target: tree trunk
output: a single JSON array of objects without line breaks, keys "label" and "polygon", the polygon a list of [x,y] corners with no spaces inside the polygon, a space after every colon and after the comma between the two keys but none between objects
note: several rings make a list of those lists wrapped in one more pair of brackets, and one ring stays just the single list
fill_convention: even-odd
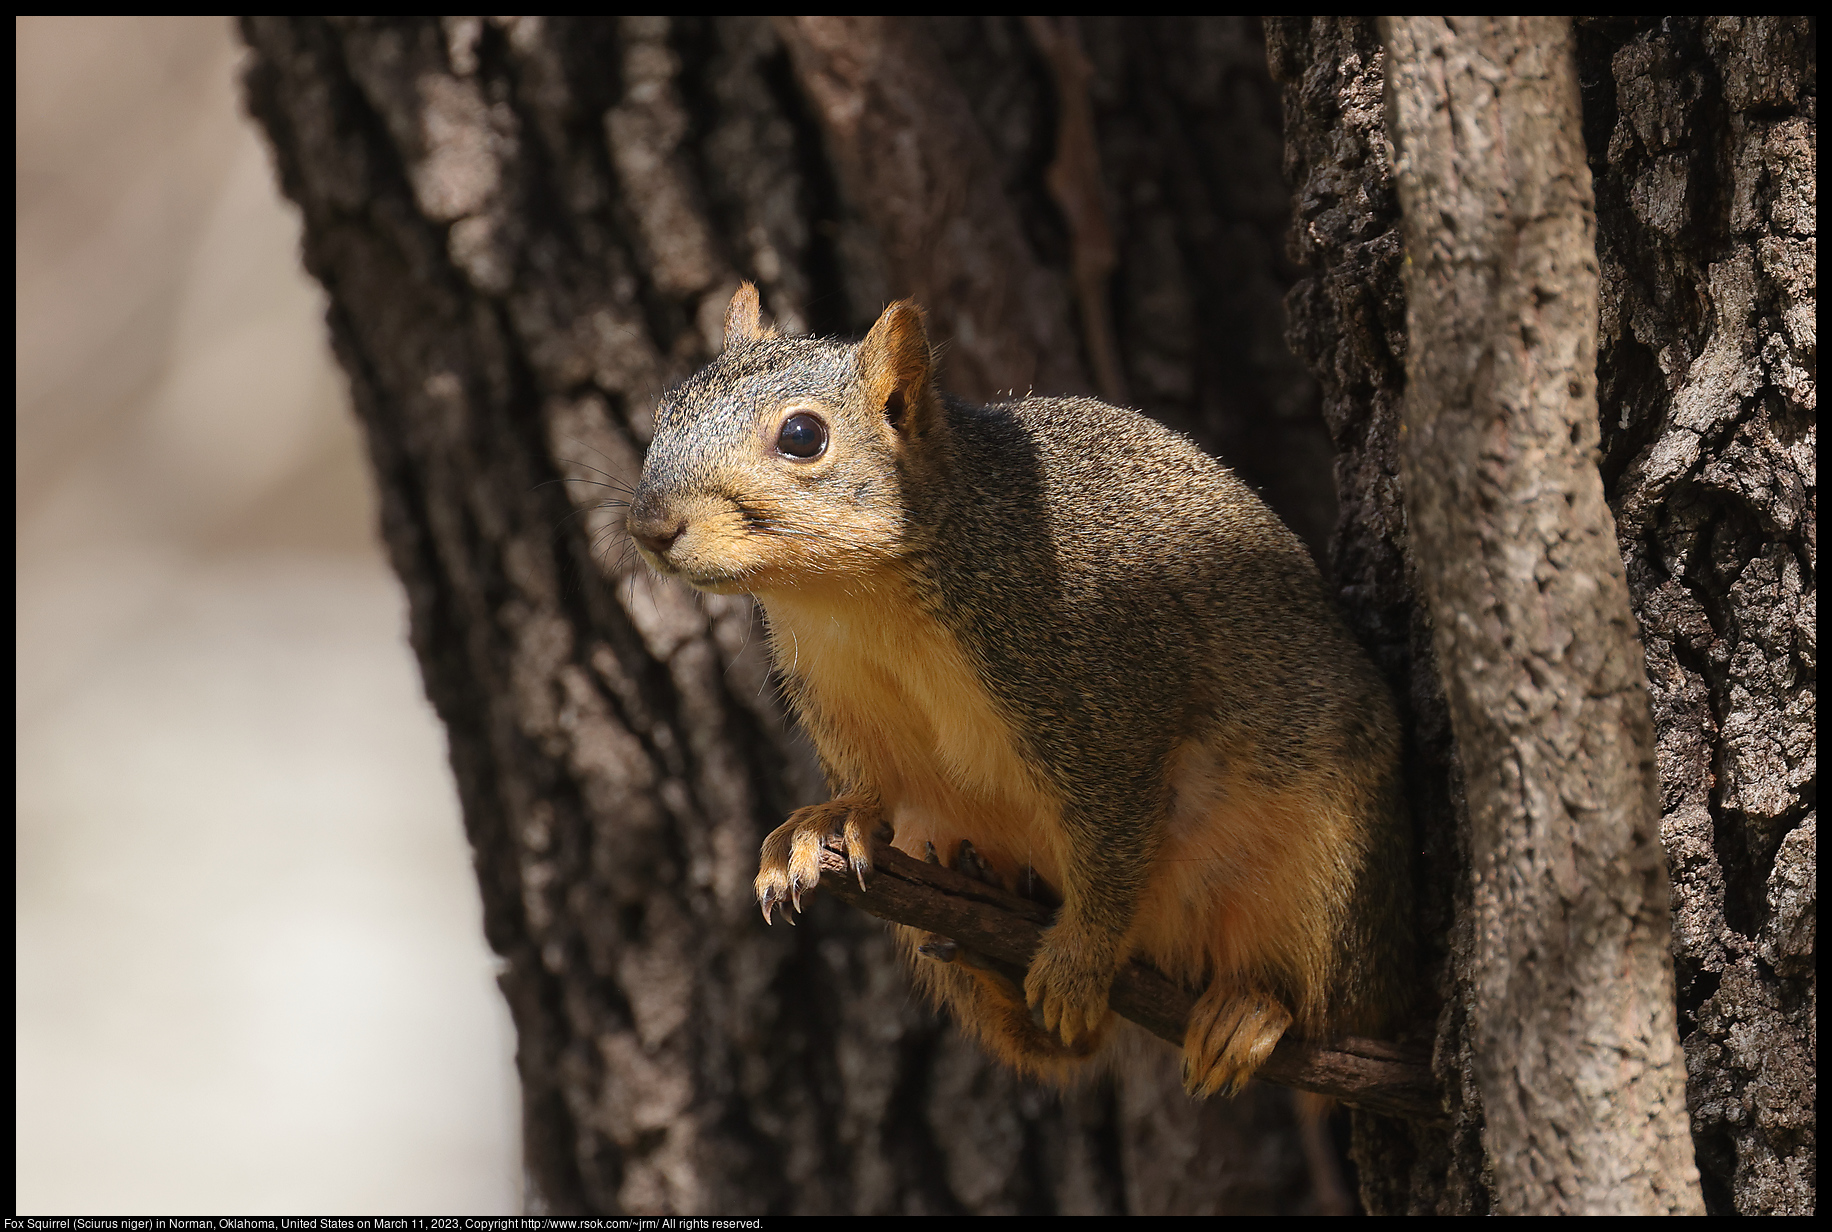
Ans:
[{"label": "tree trunk", "polygon": [[[1687,1058],[1692,1133],[1708,1211],[1810,1213],[1816,1152],[1814,1121],[1813,332],[1814,47],[1805,19],[1603,19],[1579,23],[1577,57],[1586,144],[1597,199],[1601,318],[1597,374],[1604,483],[1644,640],[1661,783],[1662,833],[1672,885],[1679,1027]],[[1324,414],[1336,443],[1342,516],[1332,558],[1350,618],[1393,676],[1409,685],[1414,811],[1422,850],[1420,921],[1441,1000],[1434,1041],[1452,1124],[1446,1131],[1358,1118],[1355,1135],[1365,1199],[1373,1211],[1487,1212],[1496,1180],[1484,1158],[1472,1012],[1477,966],[1468,828],[1429,626],[1421,607],[1399,480],[1398,429],[1408,350],[1398,220],[1382,95],[1383,55],[1366,20],[1278,20],[1267,23],[1273,74],[1286,85],[1287,166],[1296,190],[1293,254],[1313,271],[1291,296],[1292,342],[1321,380]]]},{"label": "tree trunk", "polygon": [[[651,585],[624,546],[616,503],[634,482],[655,395],[711,355],[730,288],[749,276],[788,329],[859,333],[893,295],[924,295],[961,392],[1115,390],[1223,456],[1323,555],[1352,624],[1395,685],[1407,713],[1421,944],[1439,1001],[1431,1035],[1448,1125],[1354,1118],[1363,1199],[1373,1211],[1485,1212],[1492,1203],[1475,1054],[1472,861],[1451,728],[1409,541],[1396,443],[1408,342],[1378,42],[1364,20],[1279,20],[1258,31],[1231,19],[846,21],[840,19],[247,20],[249,107],[272,139],[282,186],[305,214],[305,262],[331,295],[330,325],[382,490],[383,534],[410,598],[413,643],[448,735],[493,945],[518,1029],[531,1207],[581,1213],[1314,1210],[1300,1137],[1283,1093],[1257,1087],[1237,1103],[1189,1104],[1162,1053],[1111,1083],[1059,1096],[1013,1081],[914,1002],[878,926],[821,900],[798,929],[764,929],[749,896],[759,838],[822,787],[772,691],[749,604]],[[1598,222],[1602,474],[1647,652],[1693,1136],[1709,1211],[1813,1209],[1814,42],[1804,19],[1580,21],[1577,58]],[[1266,51],[1285,93],[1285,188]],[[1283,346],[1278,301],[1290,290],[1290,337],[1322,393]],[[1287,223],[1304,281],[1276,254]]]},{"label": "tree trunk", "polygon": [[1235,1103],[1186,1101],[1172,1055],[1154,1051],[1120,1079],[1057,1096],[1001,1072],[913,999],[880,925],[820,900],[798,928],[764,928],[749,891],[761,836],[823,787],[776,700],[748,599],[699,599],[650,581],[624,545],[617,503],[634,483],[656,394],[710,358],[731,289],[747,276],[788,329],[860,333],[891,296],[922,294],[951,362],[943,378],[964,394],[1126,388],[1137,403],[1230,458],[1319,553],[1335,513],[1313,387],[1280,340],[1279,304],[1294,274],[1277,255],[1287,217],[1272,88],[1257,27],[1225,18],[1030,25],[1015,20],[497,19],[320,20],[248,19],[248,106],[270,136],[283,189],[304,211],[306,265],[329,291],[331,332],[382,489],[383,536],[409,594],[413,643],[448,739],[503,985],[517,1024],[531,1208],[576,1213],[1293,1212],[1316,1209],[1302,1138],[1285,1092],[1259,1087]]},{"label": "tree trunk", "polygon": [[1568,18],[1383,18],[1389,113],[1406,248],[1409,347],[1400,450],[1405,501],[1466,782],[1475,888],[1474,1025],[1496,1209],[1505,1214],[1702,1214],[1685,1106],[1685,1075],[1676,1032],[1667,874],[1657,838],[1658,791],[1647,683],[1620,556],[1597,465],[1595,221]]}]

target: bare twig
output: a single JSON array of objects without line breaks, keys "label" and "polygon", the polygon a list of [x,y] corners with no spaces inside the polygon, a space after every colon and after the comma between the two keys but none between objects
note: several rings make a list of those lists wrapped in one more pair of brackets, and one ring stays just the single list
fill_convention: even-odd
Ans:
[{"label": "bare twig", "polygon": [[[821,854],[822,887],[837,898],[872,915],[944,936],[1002,967],[1020,983],[1053,913],[1045,905],[982,882],[958,870],[916,860],[882,843],[873,852],[874,872],[862,891],[837,840]],[[1285,1037],[1257,1076],[1276,1084],[1329,1096],[1369,1111],[1419,1121],[1444,1120],[1428,1058],[1419,1051],[1388,1042],[1346,1036],[1320,1043]],[[1196,995],[1140,961],[1132,961],[1118,974],[1111,989],[1111,1004],[1119,1014],[1179,1048]]]}]

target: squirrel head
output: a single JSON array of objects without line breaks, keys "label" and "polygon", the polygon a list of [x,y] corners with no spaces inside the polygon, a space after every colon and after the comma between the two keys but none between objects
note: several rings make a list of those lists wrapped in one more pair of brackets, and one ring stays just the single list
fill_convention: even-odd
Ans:
[{"label": "squirrel head", "polygon": [[655,432],[625,525],[644,559],[655,571],[717,594],[853,583],[896,563],[909,551],[904,490],[921,456],[933,456],[943,430],[940,402],[932,380],[933,361],[920,308],[908,300],[889,305],[863,341],[855,345],[817,338],[789,338],[762,326],[758,290],[746,281],[736,292],[726,314],[724,350],[712,363],[664,395],[656,409]]}]

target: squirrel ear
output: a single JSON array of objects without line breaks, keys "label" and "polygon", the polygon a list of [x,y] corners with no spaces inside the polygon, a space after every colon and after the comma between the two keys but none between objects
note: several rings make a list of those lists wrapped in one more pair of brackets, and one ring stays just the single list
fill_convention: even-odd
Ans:
[{"label": "squirrel ear", "polygon": [[928,396],[933,359],[926,335],[923,310],[913,301],[905,299],[889,305],[861,343],[856,362],[860,386],[868,407],[884,416],[898,435],[907,435],[913,426],[912,412],[919,416]]},{"label": "squirrel ear", "polygon": [[748,280],[741,282],[726,311],[724,321],[724,348],[729,349],[735,345],[760,339],[781,337],[780,332],[774,328],[764,329],[762,325],[760,297],[756,286]]}]

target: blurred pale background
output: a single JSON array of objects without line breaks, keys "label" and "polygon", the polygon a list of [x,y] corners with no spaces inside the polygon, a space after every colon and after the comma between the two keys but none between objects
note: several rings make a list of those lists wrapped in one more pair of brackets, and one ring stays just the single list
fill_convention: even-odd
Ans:
[{"label": "blurred pale background", "polygon": [[406,644],[404,600],[380,553],[359,440],[326,345],[320,291],[297,267],[297,215],[277,197],[264,147],[237,105],[237,46],[224,19],[36,18],[16,22],[17,598],[16,1210],[31,1214],[506,1214],[520,1205],[512,1031],[494,980],[442,740]]}]

